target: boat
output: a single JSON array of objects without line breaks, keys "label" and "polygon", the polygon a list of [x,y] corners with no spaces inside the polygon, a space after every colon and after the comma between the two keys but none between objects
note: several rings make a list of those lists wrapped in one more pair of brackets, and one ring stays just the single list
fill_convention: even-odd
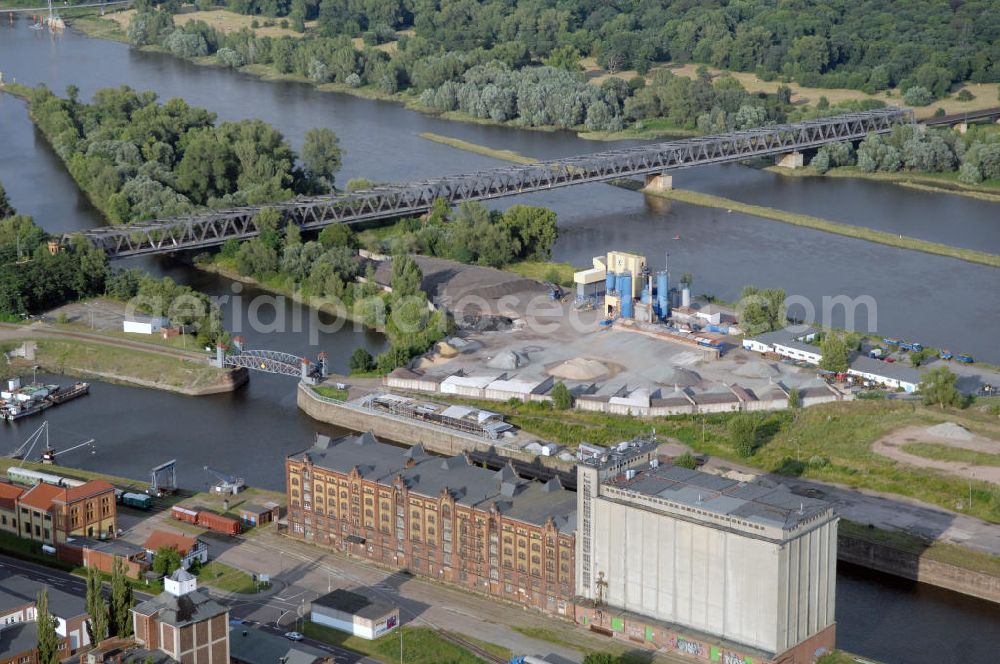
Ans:
[{"label": "boat", "polygon": [[39,413],[52,405],[52,402],[46,399],[40,399],[36,400],[24,401],[8,404],[3,413],[5,418],[9,421],[14,421],[18,419]]},{"label": "boat", "polygon": [[66,388],[57,387],[52,392],[48,398],[53,404],[60,404],[88,393],[90,385],[86,382],[80,381]]}]

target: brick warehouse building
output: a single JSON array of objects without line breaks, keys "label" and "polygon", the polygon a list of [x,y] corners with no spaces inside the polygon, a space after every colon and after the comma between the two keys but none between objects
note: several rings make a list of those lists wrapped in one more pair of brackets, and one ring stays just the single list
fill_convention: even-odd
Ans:
[{"label": "brick warehouse building", "polygon": [[289,535],[402,569],[557,614],[572,616],[575,560],[576,494],[567,490],[555,479],[545,483],[520,479],[509,466],[495,472],[475,466],[463,455],[447,458],[429,456],[420,445],[405,449],[379,442],[371,432],[334,439],[318,435],[314,446],[286,458]]},{"label": "brick warehouse building", "polygon": [[4,485],[0,491],[0,530],[16,533],[19,537],[53,545],[65,543],[70,537],[114,537],[118,528],[114,486],[104,480],[91,480],[79,486],[66,488],[45,483],[40,483],[24,489],[11,485]]}]

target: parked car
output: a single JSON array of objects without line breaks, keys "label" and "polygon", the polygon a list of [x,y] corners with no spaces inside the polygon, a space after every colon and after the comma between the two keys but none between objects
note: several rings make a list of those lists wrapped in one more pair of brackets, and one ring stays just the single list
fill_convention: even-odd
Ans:
[{"label": "parked car", "polygon": [[295,631],[285,632],[284,637],[292,641],[299,641],[303,640],[304,636],[300,633]]}]

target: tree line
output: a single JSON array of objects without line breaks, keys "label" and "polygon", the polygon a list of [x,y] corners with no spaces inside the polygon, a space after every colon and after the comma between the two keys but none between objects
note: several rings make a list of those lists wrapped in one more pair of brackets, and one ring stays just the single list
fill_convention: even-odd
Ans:
[{"label": "tree line", "polygon": [[543,57],[516,41],[500,41],[465,49],[451,49],[434,39],[418,35],[401,37],[391,54],[375,48],[371,42],[356,50],[349,33],[332,33],[328,30],[302,38],[258,36],[248,29],[226,34],[198,20],[175,26],[169,12],[140,8],[126,32],[134,46],[159,45],[180,57],[194,58],[213,54],[223,66],[266,65],[280,73],[300,76],[317,83],[336,83],[352,87],[367,86],[383,94],[405,93],[417,99],[424,108],[441,112],[460,111],[474,117],[535,127],[550,126],[612,132],[647,119],[666,117],[672,127],[713,131],[734,127],[742,128],[783,121],[791,110],[791,89],[782,85],[776,94],[748,93],[736,79],[726,76],[714,83],[705,69],[695,78],[674,75],[668,70],[655,70],[649,83],[640,75],[629,80],[612,75],[599,86],[591,85],[579,70],[580,52],[573,46],[557,48]]},{"label": "tree line", "polygon": [[41,85],[33,90],[30,101],[32,118],[66,164],[75,181],[113,224],[186,214],[202,206],[225,207],[279,201],[296,195],[328,192],[341,158],[335,135],[325,128],[307,132],[302,163],[279,131],[261,120],[216,123],[215,114],[174,97],[161,105],[153,92],[138,92],[126,86],[98,90],[89,104],[78,101],[76,86],[69,86],[65,100]]},{"label": "tree line", "polygon": [[936,173],[956,172],[959,180],[968,184],[977,184],[987,180],[1000,180],[1000,133],[974,125],[963,135],[946,128],[937,129],[919,125],[906,125],[895,128],[890,135],[870,135],[855,149],[851,143],[843,142],[829,144],[818,150],[809,165],[822,174],[831,168],[843,166],[855,166],[865,173],[910,171]]},{"label": "tree line", "polygon": [[[871,93],[898,86],[903,91],[918,85],[940,98],[955,81],[990,82],[1000,81],[1000,22],[992,0],[892,0],[832,5],[821,0],[781,3],[765,0],[688,2],[683,0],[644,0],[618,4],[587,0],[568,3],[551,0],[308,0],[198,0],[200,9],[221,6],[245,14],[287,18],[292,28],[304,32],[306,20],[316,20],[318,35],[361,37],[370,45],[388,41],[401,29],[413,30],[415,41],[431,45],[434,53],[500,52],[525,62],[553,61],[576,64],[581,57],[592,57],[611,73],[633,68],[643,75],[660,62],[695,62],[737,71],[754,72],[766,80],[795,81],[806,86],[859,89]],[[168,10],[180,7],[178,0],[163,3]]]}]

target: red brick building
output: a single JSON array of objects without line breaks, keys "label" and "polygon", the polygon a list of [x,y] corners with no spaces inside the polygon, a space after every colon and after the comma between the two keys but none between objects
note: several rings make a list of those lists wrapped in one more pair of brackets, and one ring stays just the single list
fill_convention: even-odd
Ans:
[{"label": "red brick building", "polygon": [[19,537],[52,545],[65,543],[67,539],[74,536],[95,537],[107,536],[114,537],[117,531],[115,492],[113,485],[103,480],[91,480],[80,486],[67,488],[45,483],[40,483],[23,491],[15,500],[16,511],[14,529]]},{"label": "red brick building", "polygon": [[569,617],[573,616],[576,495],[554,479],[546,483],[520,479],[509,465],[498,472],[476,467],[463,455],[445,459],[428,455],[420,445],[405,449],[381,443],[370,433],[335,439],[318,435],[314,447],[286,458],[286,482],[290,536],[470,589]]},{"label": "red brick building", "polygon": [[181,664],[230,664],[228,609],[213,600],[206,591],[197,588],[195,577],[180,568],[164,581],[164,592],[135,606],[133,612],[136,643],[147,649],[160,651]]}]

